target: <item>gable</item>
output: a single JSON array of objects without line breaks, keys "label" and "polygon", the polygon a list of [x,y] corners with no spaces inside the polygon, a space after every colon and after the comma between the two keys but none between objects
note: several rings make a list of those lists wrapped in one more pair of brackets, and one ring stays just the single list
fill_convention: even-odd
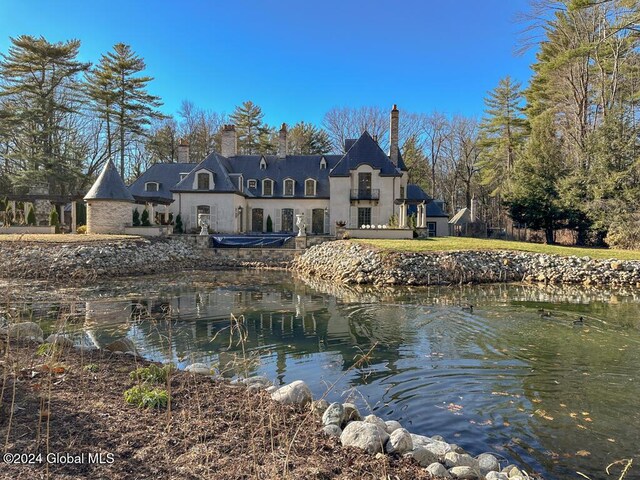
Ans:
[{"label": "gable", "polygon": [[330,171],[330,176],[334,177],[345,176],[349,176],[351,171],[356,169],[361,165],[367,165],[376,170],[379,170],[381,176],[402,176],[401,171],[395,167],[389,158],[382,150],[376,141],[365,131],[350,147],[335,167]]}]

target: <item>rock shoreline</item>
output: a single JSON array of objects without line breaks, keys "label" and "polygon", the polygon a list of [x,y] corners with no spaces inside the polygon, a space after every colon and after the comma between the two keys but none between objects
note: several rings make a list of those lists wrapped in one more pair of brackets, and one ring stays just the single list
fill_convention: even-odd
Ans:
[{"label": "rock shoreline", "polygon": [[524,282],[534,283],[599,285],[640,287],[640,261],[598,260],[589,257],[561,256],[526,252],[508,251],[463,251],[415,253],[386,251],[367,245],[344,241],[334,241],[312,247],[293,261],[292,269],[300,274],[344,284],[400,285],[444,285],[474,283]]},{"label": "rock shoreline", "polygon": [[0,257],[2,264],[0,271],[0,277],[11,278],[65,281],[84,281],[99,278],[111,278],[173,272],[188,269],[272,268],[280,266],[273,262],[252,262],[219,256],[206,255],[207,251],[176,240],[159,240],[138,239],[134,240],[63,244],[28,242],[0,242]]}]

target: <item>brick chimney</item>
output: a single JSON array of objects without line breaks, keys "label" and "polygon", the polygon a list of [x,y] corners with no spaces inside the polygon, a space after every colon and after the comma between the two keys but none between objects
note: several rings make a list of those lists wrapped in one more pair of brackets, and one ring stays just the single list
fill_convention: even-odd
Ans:
[{"label": "brick chimney", "polygon": [[278,153],[278,158],[286,158],[287,152],[287,127],[285,123],[283,123],[279,132]]},{"label": "brick chimney", "polygon": [[178,143],[177,150],[177,163],[189,163],[189,144],[187,140],[180,138]]},{"label": "brick chimney", "polygon": [[237,136],[236,131],[234,125],[223,125],[222,129],[221,142],[221,155],[225,157],[232,157],[237,155]]},{"label": "brick chimney", "polygon": [[390,114],[390,151],[389,156],[392,163],[396,166],[398,165],[399,131],[399,111],[396,104],[394,104]]}]

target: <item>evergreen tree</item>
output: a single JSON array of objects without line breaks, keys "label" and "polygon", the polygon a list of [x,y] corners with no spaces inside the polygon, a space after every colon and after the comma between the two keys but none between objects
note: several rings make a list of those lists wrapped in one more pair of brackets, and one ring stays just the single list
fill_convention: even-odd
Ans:
[{"label": "evergreen tree", "polygon": [[49,226],[54,226],[57,234],[59,230],[60,222],[59,216],[56,208],[55,207],[51,210],[49,218]]},{"label": "evergreen tree", "polygon": [[98,88],[104,83],[110,91],[102,96],[94,96],[94,101],[103,105],[103,114],[105,118],[113,116],[114,123],[117,128],[117,135],[119,142],[118,150],[120,159],[120,172],[123,179],[125,175],[125,161],[127,141],[134,135],[145,135],[145,128],[152,119],[163,117],[156,109],[162,105],[160,98],[147,93],[147,85],[154,78],[147,76],[136,76],[146,68],[144,60],[135,54],[129,45],[119,43],[113,46],[113,51],[103,56],[93,75],[99,79]]},{"label": "evergreen tree", "polygon": [[183,225],[182,221],[181,216],[179,213],[176,217],[175,221],[175,225],[174,232],[177,233],[183,233]]},{"label": "evergreen tree", "polygon": [[150,221],[150,217],[148,209],[145,208],[142,213],[141,218],[141,225],[144,226],[149,226],[151,225]]},{"label": "evergreen tree", "polygon": [[509,209],[509,213],[513,220],[525,225],[529,228],[545,230],[546,242],[550,244],[554,243],[554,233],[568,217],[568,211],[563,208],[559,195],[559,184],[566,173],[561,156],[562,144],[556,133],[553,117],[551,113],[542,114],[532,122],[531,136],[522,159],[516,166],[506,198],[506,204]]},{"label": "evergreen tree", "polygon": [[140,226],[141,224],[140,218],[140,214],[137,208],[135,208],[132,215],[132,225],[135,226]]},{"label": "evergreen tree", "polygon": [[90,64],[77,61],[80,44],[79,39],[65,42],[49,43],[45,38],[23,35],[12,39],[8,52],[0,57],[0,99],[0,131],[13,133],[12,150],[4,159],[16,164],[17,173],[11,181],[15,186],[27,188],[38,183],[47,185],[51,193],[64,193],[73,188],[75,181],[81,174],[73,128],[73,118],[78,115],[82,102],[82,94],[78,74],[88,69]]},{"label": "evergreen tree", "polygon": [[29,211],[27,217],[27,225],[31,226],[35,226],[37,222],[33,206],[30,206]]},{"label": "evergreen tree", "polygon": [[482,185],[489,187],[491,194],[498,195],[513,171],[515,163],[516,154],[525,141],[527,124],[522,114],[522,106],[523,98],[519,83],[513,81],[508,76],[500,80],[496,88],[485,98],[486,114],[480,125],[480,139],[481,155],[479,165]]},{"label": "evergreen tree", "polygon": [[[251,154],[266,153],[261,151],[261,147],[273,150],[273,142],[269,135],[269,129],[263,122],[264,114],[259,106],[250,101],[246,101],[241,105],[236,107],[230,118],[233,124],[235,125],[238,138],[238,150],[240,154]],[[270,136],[273,137],[273,132]]]},{"label": "evergreen tree", "polygon": [[330,153],[332,148],[330,139],[326,131],[318,128],[312,124],[301,121],[294,125],[288,132],[288,150],[290,154],[297,155],[320,155]]},{"label": "evergreen tree", "polygon": [[409,173],[409,183],[416,184],[418,185],[426,191],[429,191],[428,185],[429,181],[429,165],[428,165],[423,151],[418,142],[418,138],[414,135],[411,135],[405,142],[402,148],[402,156]]}]

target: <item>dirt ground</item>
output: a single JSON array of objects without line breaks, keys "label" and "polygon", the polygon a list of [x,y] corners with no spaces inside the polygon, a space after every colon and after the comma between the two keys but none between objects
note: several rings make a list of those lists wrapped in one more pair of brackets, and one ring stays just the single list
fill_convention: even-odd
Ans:
[{"label": "dirt ground", "polygon": [[430,479],[426,471],[410,460],[392,456],[376,458],[356,449],[342,447],[337,439],[320,436],[321,422],[306,410],[299,410],[272,402],[267,392],[249,393],[246,388],[182,372],[175,372],[170,379],[171,401],[170,410],[140,409],[124,402],[123,392],[137,383],[128,374],[136,368],[150,363],[125,355],[115,355],[108,352],[68,350],[58,358],[38,357],[35,344],[5,345],[0,349],[0,437],[5,455],[0,471],[1,479],[78,479],[201,479]]}]

